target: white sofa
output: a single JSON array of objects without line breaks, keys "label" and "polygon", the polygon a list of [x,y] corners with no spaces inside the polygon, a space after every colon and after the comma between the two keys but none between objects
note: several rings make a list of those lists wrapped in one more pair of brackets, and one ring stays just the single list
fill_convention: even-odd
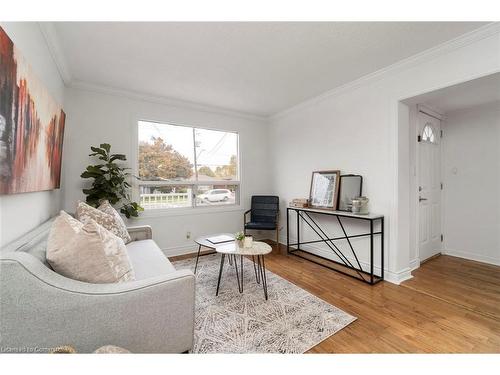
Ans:
[{"label": "white sofa", "polygon": [[0,250],[0,352],[49,352],[54,346],[71,345],[80,353],[92,352],[102,345],[116,345],[135,353],[181,353],[192,349],[194,328],[195,278],[191,270],[176,270],[152,239],[151,227],[145,226],[128,228],[133,241],[127,245],[128,254],[136,275],[136,281],[113,284],[91,284],[69,279],[54,272],[46,261],[45,252],[47,238],[53,218],[23,237]]}]

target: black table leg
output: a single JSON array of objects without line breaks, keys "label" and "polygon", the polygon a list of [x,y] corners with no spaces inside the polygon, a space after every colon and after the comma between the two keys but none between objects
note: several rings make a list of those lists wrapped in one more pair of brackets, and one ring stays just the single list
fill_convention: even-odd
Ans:
[{"label": "black table leg", "polygon": [[258,284],[260,284],[260,272],[259,274],[258,269],[255,261],[255,257],[256,256],[252,255],[252,258],[254,270],[256,278],[257,285]]},{"label": "black table leg", "polygon": [[220,271],[219,272],[218,281],[217,285],[216,296],[218,296],[219,288],[222,274],[225,257],[225,254],[222,254],[221,257]]},{"label": "black table leg", "polygon": [[266,301],[268,298],[267,281],[265,269],[264,255],[259,255],[261,256],[257,256],[258,262],[259,271],[261,275],[261,277],[264,293]]},{"label": "black table leg", "polygon": [[[241,294],[243,291],[243,279],[244,275],[243,264],[243,257],[244,259],[243,255],[240,255],[241,272]],[[236,256],[235,258],[235,265],[236,263]]]},{"label": "black table leg", "polygon": [[195,275],[197,271],[197,267],[200,254],[201,249],[201,245],[199,245],[199,247],[197,255],[195,267],[194,271]]},{"label": "black table leg", "polygon": [[241,255],[240,254],[241,273],[241,282],[239,273],[238,264],[236,257],[235,257],[234,261],[235,265],[236,274],[238,285],[238,289],[241,294],[243,291],[243,275],[244,277],[243,270],[243,256]]}]

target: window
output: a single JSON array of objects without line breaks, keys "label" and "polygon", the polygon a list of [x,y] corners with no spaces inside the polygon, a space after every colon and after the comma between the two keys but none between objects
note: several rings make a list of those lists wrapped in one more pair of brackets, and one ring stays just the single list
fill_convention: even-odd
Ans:
[{"label": "window", "polygon": [[435,143],[435,135],[434,130],[431,124],[429,123],[428,123],[424,126],[422,134],[422,140],[425,141],[432,143]]},{"label": "window", "polygon": [[138,168],[140,203],[145,209],[157,209],[191,207],[200,207],[224,205],[233,205],[239,203],[239,185],[238,134],[234,133],[152,122],[138,121]]}]

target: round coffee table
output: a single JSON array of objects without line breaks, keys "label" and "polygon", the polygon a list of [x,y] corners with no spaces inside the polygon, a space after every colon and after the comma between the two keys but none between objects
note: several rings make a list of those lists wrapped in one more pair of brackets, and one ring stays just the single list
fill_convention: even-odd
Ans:
[{"label": "round coffee table", "polygon": [[[267,282],[264,259],[264,255],[269,254],[272,250],[271,246],[263,242],[254,241],[251,247],[246,248],[244,247],[240,247],[234,242],[219,245],[215,247],[216,252],[221,253],[221,260],[217,286],[216,295],[218,295],[220,283],[222,275],[225,257],[227,255],[234,260],[239,292],[243,294],[243,278],[244,274],[243,269],[243,260],[244,256],[252,256],[252,258],[256,280],[259,285],[262,280],[265,299],[268,300]],[[240,266],[238,269],[238,263],[236,257],[238,254],[240,257]],[[257,258],[257,262],[255,261],[255,257]]]},{"label": "round coffee table", "polygon": [[[212,235],[198,238],[195,241],[199,246],[197,254],[196,262],[194,272],[196,274],[201,248],[204,247],[214,251],[212,253],[202,254],[205,255],[214,254],[217,247],[219,246],[226,245],[230,243],[234,243],[234,235],[229,233],[220,233]],[[233,238],[233,240],[228,242],[216,243],[211,242],[207,239],[210,238],[220,236],[224,236],[222,235],[228,236]]]}]

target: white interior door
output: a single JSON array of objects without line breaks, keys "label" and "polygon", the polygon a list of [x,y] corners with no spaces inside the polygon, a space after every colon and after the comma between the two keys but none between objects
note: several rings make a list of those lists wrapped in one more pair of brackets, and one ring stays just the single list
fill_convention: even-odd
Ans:
[{"label": "white interior door", "polygon": [[418,135],[419,135],[417,148],[418,158],[418,169],[417,173],[418,191],[418,234],[419,260],[423,261],[441,252],[442,245],[441,228],[441,153],[440,147],[441,121],[434,117],[430,116],[422,112],[418,112]]}]

